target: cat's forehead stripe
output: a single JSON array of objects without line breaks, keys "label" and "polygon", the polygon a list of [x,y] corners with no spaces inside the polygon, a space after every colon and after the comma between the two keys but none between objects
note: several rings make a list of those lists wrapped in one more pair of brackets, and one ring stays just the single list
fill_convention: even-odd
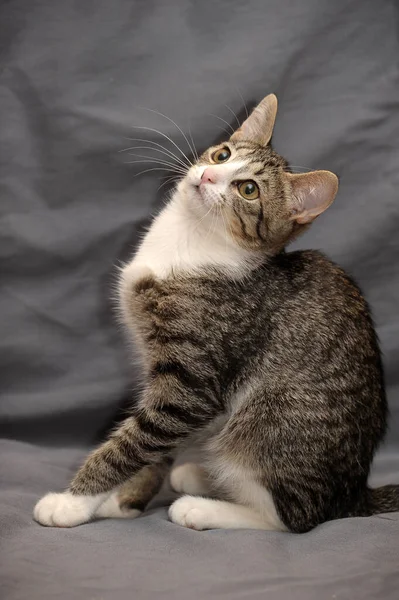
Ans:
[{"label": "cat's forehead stripe", "polygon": [[288,163],[286,162],[284,158],[278,155],[272,150],[270,146],[262,146],[249,142],[243,140],[235,143],[234,147],[237,155],[243,158],[248,162],[255,162],[262,163],[262,166],[277,167],[281,166],[286,167]]}]

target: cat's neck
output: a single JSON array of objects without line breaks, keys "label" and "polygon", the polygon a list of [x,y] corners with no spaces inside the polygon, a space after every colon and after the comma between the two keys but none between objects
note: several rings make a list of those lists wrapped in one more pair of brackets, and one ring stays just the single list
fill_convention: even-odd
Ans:
[{"label": "cat's neck", "polygon": [[227,226],[220,217],[212,213],[205,218],[196,215],[187,205],[184,198],[176,191],[172,198],[167,205],[154,220],[142,242],[133,260],[134,263],[147,266],[160,278],[166,277],[172,272],[196,272],[202,268],[209,267],[216,267],[237,278],[243,277],[258,262],[253,253],[239,247],[226,233]]}]

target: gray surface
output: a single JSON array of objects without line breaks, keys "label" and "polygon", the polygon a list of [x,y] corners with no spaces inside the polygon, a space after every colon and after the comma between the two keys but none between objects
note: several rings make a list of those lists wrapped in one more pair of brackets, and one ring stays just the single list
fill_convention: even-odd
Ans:
[{"label": "gray surface", "polygon": [[133,107],[146,106],[168,114],[187,130],[189,123],[198,146],[204,148],[220,134],[215,113],[229,121],[231,116],[224,103],[240,112],[242,105],[237,87],[250,105],[272,90],[279,95],[280,107],[274,145],[296,165],[334,170],[341,176],[341,191],[334,205],[302,240],[300,246],[322,248],[356,275],[373,307],[384,352],[391,413],[391,433],[376,463],[375,483],[399,482],[399,320],[398,316],[399,284],[399,147],[398,8],[395,2],[358,0],[183,1],[81,0],[17,0],[0,3],[0,144],[1,360],[0,453],[1,597],[7,599],[167,598],[275,598],[279,600],[335,598],[396,598],[399,587],[399,514],[329,523],[305,535],[236,531],[192,532],[167,522],[165,494],[148,515],[131,522],[102,521],[72,530],[44,529],[31,521],[32,505],[46,490],[63,488],[87,448],[102,434],[134,387],[135,378],[124,341],[113,320],[109,296],[116,262],[136,239],[139,226],[159,202],[157,171],[134,178],[143,165],[126,165],[128,157],[117,152],[126,145],[134,124],[161,128],[165,133],[176,135],[170,123]]}]

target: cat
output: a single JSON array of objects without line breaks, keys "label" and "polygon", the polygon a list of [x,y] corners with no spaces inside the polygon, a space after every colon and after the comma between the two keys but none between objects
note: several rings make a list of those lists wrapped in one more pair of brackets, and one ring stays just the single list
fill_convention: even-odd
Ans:
[{"label": "cat", "polygon": [[206,150],[178,184],[169,202],[154,220],[131,262],[122,269],[119,288],[121,316],[142,356],[144,389],[129,417],[87,459],[65,493],[49,493],[36,504],[33,517],[44,526],[72,527],[96,517],[134,517],[141,514],[171,468],[176,451],[200,431],[205,438],[205,465],[182,464],[171,471],[171,486],[183,495],[170,506],[169,517],[174,523],[197,530],[216,528],[251,528],[302,533],[328,520],[399,510],[399,485],[372,489],[366,486],[373,456],[386,431],[387,406],[379,345],[368,306],[355,282],[340,268],[322,254],[313,250],[286,252],[284,248],[332,204],[338,190],[338,178],[329,171],[292,174],[286,160],[273,150],[270,143],[277,111],[277,98],[272,94],[265,97],[228,141]]}]

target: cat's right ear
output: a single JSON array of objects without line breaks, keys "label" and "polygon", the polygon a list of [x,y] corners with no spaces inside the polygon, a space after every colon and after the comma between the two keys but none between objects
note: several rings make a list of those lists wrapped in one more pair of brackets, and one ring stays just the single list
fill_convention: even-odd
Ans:
[{"label": "cat's right ear", "polygon": [[272,136],[274,125],[277,113],[277,97],[273,94],[269,94],[258,104],[250,115],[234,133],[231,137],[232,141],[245,140],[252,141],[266,146],[269,143]]},{"label": "cat's right ear", "polygon": [[336,196],[338,189],[338,177],[333,173],[329,171],[320,170],[307,173],[297,174],[286,173],[286,177],[290,184],[292,192],[291,205],[291,219],[300,224],[305,224],[310,223],[330,206]]}]

